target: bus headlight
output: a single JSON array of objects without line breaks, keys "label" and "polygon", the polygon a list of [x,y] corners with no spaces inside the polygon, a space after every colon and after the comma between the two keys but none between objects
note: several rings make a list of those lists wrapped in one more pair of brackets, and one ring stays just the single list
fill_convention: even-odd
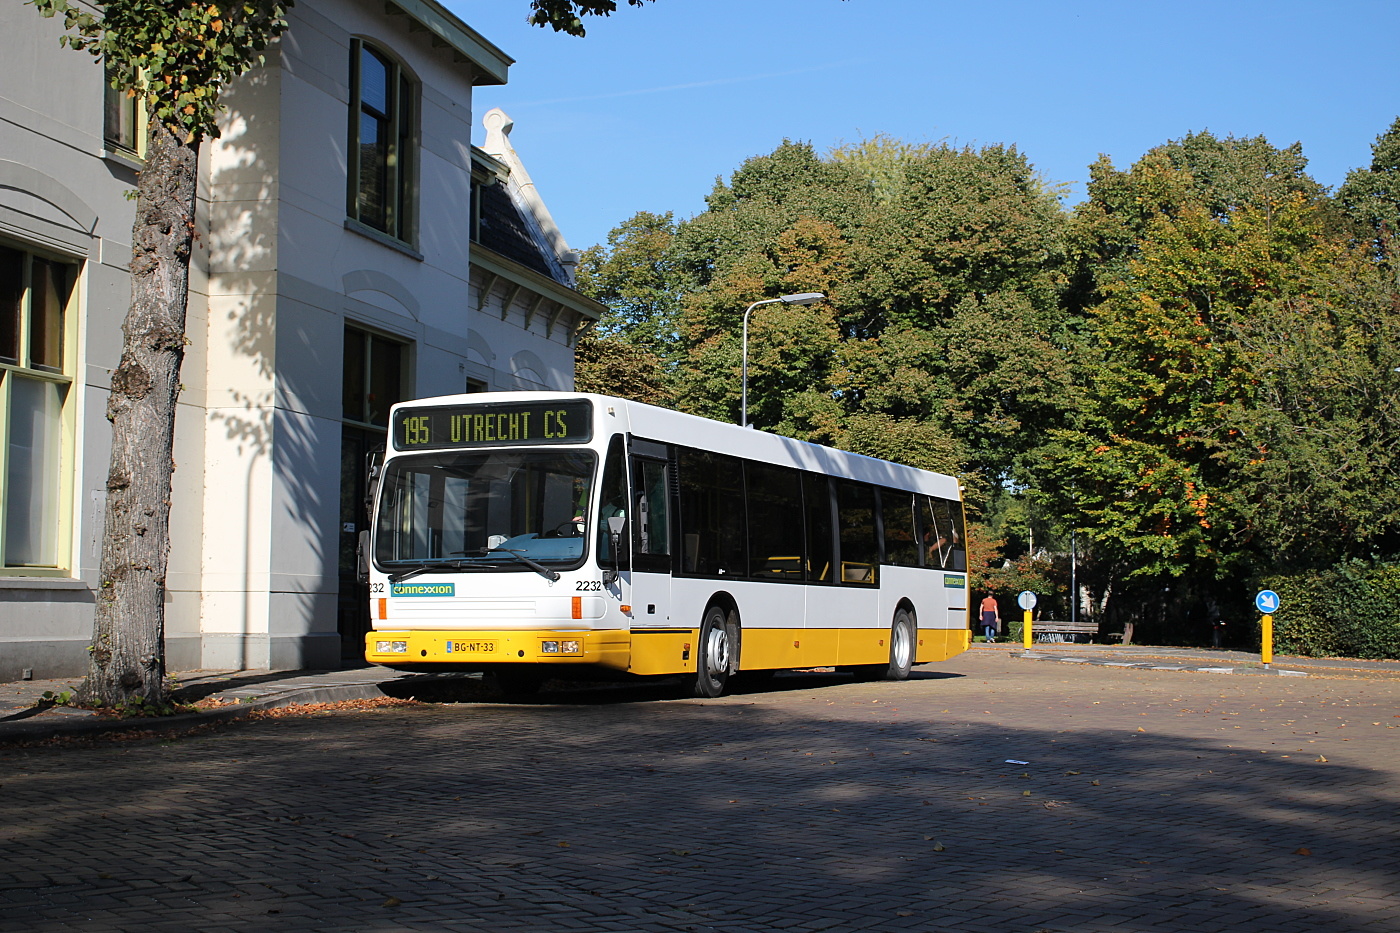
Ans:
[{"label": "bus headlight", "polygon": [[554,655],[581,655],[581,642],[577,640],[546,640],[540,642],[540,653]]},{"label": "bus headlight", "polygon": [[376,641],[376,652],[381,654],[394,653],[407,653],[407,641]]}]

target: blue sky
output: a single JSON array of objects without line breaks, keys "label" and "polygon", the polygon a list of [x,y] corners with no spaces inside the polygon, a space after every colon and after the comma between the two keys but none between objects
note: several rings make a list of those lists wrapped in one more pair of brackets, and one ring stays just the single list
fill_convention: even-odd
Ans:
[{"label": "blue sky", "polygon": [[1371,143],[1400,113],[1400,0],[1200,0],[1102,2],[893,0],[662,0],[589,21],[582,40],[525,25],[528,0],[444,0],[458,16],[516,60],[508,86],[476,90],[475,118],[499,105],[516,123],[511,139],[570,245],[580,249],[604,240],[609,230],[641,209],[689,217],[700,211],[717,175],[728,177],[746,158],[771,151],[785,138],[810,142],[820,153],[882,132],[905,140],[1016,144],[1048,180],[1073,183],[1071,203],[1081,198],[1088,165],[1102,151],[1124,169],[1150,147],[1193,131],[1265,137],[1278,146],[1301,141],[1315,179],[1328,186],[1340,185],[1349,169],[1369,164]]}]

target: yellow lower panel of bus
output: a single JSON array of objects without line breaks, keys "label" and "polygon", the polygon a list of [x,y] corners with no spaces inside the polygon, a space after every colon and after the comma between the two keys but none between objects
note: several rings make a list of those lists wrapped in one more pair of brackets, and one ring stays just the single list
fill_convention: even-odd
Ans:
[{"label": "yellow lower panel of bus", "polygon": [[[373,631],[366,636],[366,660],[388,666],[435,664],[466,665],[512,663],[590,664],[640,674],[671,674],[695,672],[698,653],[698,630],[691,629],[628,632],[617,630],[578,632],[524,631]],[[883,664],[889,659],[889,629],[765,629],[747,628],[742,631],[741,665],[744,670],[787,669],[808,667]],[[967,650],[970,630],[919,629],[916,659],[920,664],[945,660]]]},{"label": "yellow lower panel of bus", "polygon": [[698,629],[666,629],[662,630],[634,630],[631,634],[631,661],[629,669],[631,673],[643,675],[685,673],[695,672],[697,668],[698,646]]},{"label": "yellow lower panel of bus", "polygon": [[[746,670],[783,669],[810,667],[883,664],[889,662],[889,629],[765,629],[745,628],[742,634],[741,667]],[[945,660],[966,650],[970,633],[966,630],[919,629],[915,660],[921,664]]]},{"label": "yellow lower panel of bus", "polygon": [[918,634],[918,645],[916,653],[916,662],[923,663],[943,661],[962,653],[969,648],[971,640],[971,631],[965,627],[956,629],[919,629]]},{"label": "yellow lower panel of bus", "polygon": [[408,664],[459,664],[538,663],[591,664],[621,670],[628,670],[630,637],[628,632],[617,630],[576,632],[526,631],[415,631],[371,631],[366,638],[366,661],[390,666]]}]

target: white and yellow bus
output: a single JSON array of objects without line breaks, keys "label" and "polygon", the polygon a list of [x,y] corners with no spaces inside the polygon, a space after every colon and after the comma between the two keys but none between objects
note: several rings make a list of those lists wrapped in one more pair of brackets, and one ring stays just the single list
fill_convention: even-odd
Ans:
[{"label": "white and yellow bus", "polygon": [[966,649],[970,638],[963,507],[955,478],[617,398],[585,394],[510,392],[431,398],[399,404],[391,412],[389,441],[375,495],[369,553],[372,626],[366,642],[367,661],[404,671],[490,671],[510,690],[525,691],[584,667],[638,675],[682,675],[696,696],[717,697],[736,673],[834,666],[871,678],[906,679],[915,664],[944,660]]}]

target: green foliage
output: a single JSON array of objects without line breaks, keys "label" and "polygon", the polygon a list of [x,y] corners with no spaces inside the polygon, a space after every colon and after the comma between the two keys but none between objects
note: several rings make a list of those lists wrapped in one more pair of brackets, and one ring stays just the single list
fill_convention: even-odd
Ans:
[{"label": "green foliage", "polygon": [[862,329],[872,333],[897,322],[925,328],[947,320],[964,300],[1000,293],[1021,295],[1035,308],[1053,310],[1063,279],[1060,269],[1062,215],[1057,199],[1045,192],[1028,161],[1013,147],[991,146],[978,150],[940,146],[920,151],[903,167],[901,191],[874,218],[856,256],[858,300],[867,311]]},{"label": "green foliage", "polygon": [[[542,27],[548,26],[555,31],[582,38],[586,32],[581,16],[608,16],[618,8],[615,0],[532,0],[530,7],[531,12],[526,21],[532,25]],[[627,0],[631,6],[643,6],[646,0]]]},{"label": "green foliage", "polygon": [[644,349],[672,365],[680,353],[679,312],[682,289],[672,250],[677,226],[670,212],[663,215],[640,212],[611,231],[606,247],[597,245],[584,252],[578,271],[578,287],[581,292],[607,305],[608,311],[596,330],[601,337],[618,339]]},{"label": "green foliage", "polygon": [[[1061,214],[1057,201],[1014,148],[991,147],[978,151],[876,138],[820,159],[808,144],[786,141],[769,154],[751,159],[711,190],[704,213],[683,222],[641,213],[614,229],[607,246],[591,250],[579,279],[610,308],[602,333],[650,348],[668,361],[681,409],[724,420],[738,419],[741,315],[752,302],[794,292],[823,292],[828,299],[816,306],[760,306],[749,319],[750,422],[780,433],[870,451],[881,429],[896,426],[884,448],[909,462],[957,462],[971,487],[984,490],[1030,456],[1044,431],[1062,421],[1072,385],[1072,336],[1054,300]],[[910,238],[917,227],[939,261],[923,257],[891,271]],[[948,298],[945,306],[891,316],[889,309],[912,308],[925,292]],[[915,426],[933,447],[921,453],[903,440]],[[1028,250],[1015,241],[1014,230],[1042,245]],[[901,296],[890,291],[897,276],[909,286]]]},{"label": "green foliage", "polygon": [[1268,213],[1273,205],[1293,200],[1318,202],[1324,189],[1305,173],[1306,160],[1298,143],[1278,150],[1263,137],[1220,139],[1204,131],[1152,148],[1126,172],[1117,171],[1105,155],[1090,166],[1089,199],[1077,208],[1067,239],[1073,265],[1068,304],[1079,311],[1103,300],[1102,288],[1127,276],[1127,264],[1150,233],[1153,223],[1171,222],[1192,207],[1217,220],[1226,220],[1247,207]]},{"label": "green foliage", "polygon": [[1067,216],[1056,195],[1014,146],[970,148],[876,137],[818,156],[807,144],[787,142],[716,182],[702,214],[684,221],[638,214],[591,258],[599,296],[614,309],[612,335],[659,351],[682,409],[722,419],[738,419],[741,315],[751,302],[799,291],[823,291],[830,299],[811,308],[763,307],[750,320],[749,413],[761,428],[960,475],[969,505],[987,524],[969,531],[973,571],[984,590],[1067,595],[1064,537],[1078,529],[1079,577],[1101,621],[1181,643],[1210,637],[1210,621],[1228,617],[1252,573],[1300,571],[1400,551],[1400,374],[1400,291],[1388,248],[1400,153],[1399,121],[1377,140],[1370,170],[1354,173],[1335,202],[1307,173],[1301,147],[1195,132],[1152,149],[1124,172],[1103,157],[1091,167],[1090,198]]},{"label": "green foliage", "polygon": [[1372,160],[1369,168],[1350,171],[1336,197],[1345,213],[1361,228],[1363,237],[1371,241],[1378,257],[1390,264],[1396,272],[1400,273],[1396,263],[1400,249],[1395,238],[1400,237],[1400,117],[1397,117],[1388,129],[1378,137],[1372,148]]},{"label": "green foliage", "polygon": [[674,407],[674,395],[661,360],[643,347],[615,338],[603,338],[587,335],[580,339],[575,352],[575,391],[611,395],[664,407]]},{"label": "green foliage", "polygon": [[1179,577],[1191,571],[1221,578],[1257,553],[1249,520],[1250,506],[1269,494],[1241,469],[1254,459],[1243,426],[1244,413],[1257,411],[1260,390],[1258,365],[1239,336],[1270,303],[1308,294],[1316,280],[1315,270],[1339,261],[1336,245],[1325,240],[1329,220],[1322,204],[1297,192],[1275,205],[1239,207],[1225,222],[1206,207],[1204,196],[1189,197],[1173,212],[1149,219],[1118,279],[1099,283],[1105,299],[1094,311],[1098,349],[1078,429],[1056,432],[1057,448],[1047,462],[1064,496],[1082,511],[1085,527],[1101,549],[1132,564],[1126,578]]},{"label": "green foliage", "polygon": [[227,3],[202,0],[108,0],[100,4],[101,16],[63,0],[29,0],[45,18],[61,14],[68,33],[60,41],[69,47],[86,51],[107,63],[114,87],[144,98],[153,119],[181,130],[187,139],[218,138],[219,94],[227,83],[263,61],[266,47],[287,28],[286,13],[293,0],[233,0]]},{"label": "green foliage", "polygon": [[1235,326],[1235,337],[1255,382],[1250,405],[1238,400],[1223,414],[1230,443],[1225,449],[1252,550],[1270,566],[1281,568],[1319,566],[1344,558],[1368,558],[1372,553],[1400,554],[1400,490],[1393,480],[1400,468],[1400,309],[1382,271],[1359,250],[1329,249],[1312,258],[1308,288],[1296,296],[1255,305],[1252,315]]},{"label": "green foliage", "polygon": [[1278,653],[1308,656],[1338,656],[1400,660],[1400,565],[1394,562],[1353,560],[1322,569],[1306,571],[1260,581],[1280,594],[1281,608],[1274,616],[1274,647]]}]

